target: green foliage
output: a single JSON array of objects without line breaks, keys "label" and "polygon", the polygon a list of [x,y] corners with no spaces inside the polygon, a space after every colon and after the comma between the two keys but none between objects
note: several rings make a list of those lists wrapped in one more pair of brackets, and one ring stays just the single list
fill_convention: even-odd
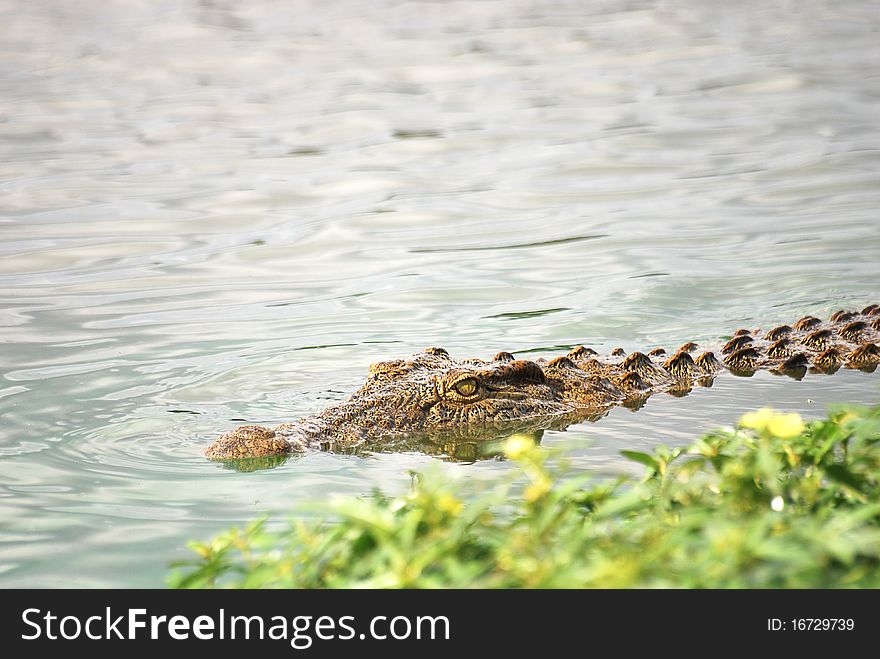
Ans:
[{"label": "green foliage", "polygon": [[515,476],[483,493],[445,483],[435,474],[420,476],[410,495],[348,500],[331,507],[333,522],[313,523],[292,522],[281,532],[269,532],[263,520],[224,533],[205,544],[191,544],[199,559],[178,565],[169,582],[175,587],[355,587],[604,588],[637,587],[731,588],[750,587],[880,587],[880,408],[833,407],[828,418],[804,426],[799,417],[762,410],[745,415],[738,428],[710,433],[685,450],[660,447],[651,454],[623,450],[623,455],[647,468],[644,479],[599,483],[568,473],[551,452],[518,435],[507,441],[506,453],[520,468]]}]

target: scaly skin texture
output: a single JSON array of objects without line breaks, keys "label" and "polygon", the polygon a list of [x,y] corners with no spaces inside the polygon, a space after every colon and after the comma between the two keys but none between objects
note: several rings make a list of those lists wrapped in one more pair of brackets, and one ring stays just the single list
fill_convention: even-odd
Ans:
[{"label": "scaly skin texture", "polygon": [[413,441],[443,446],[447,440],[455,447],[457,439],[480,440],[514,432],[538,432],[604,416],[616,404],[639,408],[648,397],[660,391],[682,396],[696,385],[708,386],[723,371],[747,376],[762,368],[800,379],[809,371],[830,374],[842,367],[874,371],[880,361],[880,307],[871,304],[860,312],[839,311],[826,321],[811,316],[764,331],[741,329],[715,351],[698,351],[699,346],[691,341],[669,355],[662,348],[626,355],[621,348],[604,358],[582,345],[555,359],[519,360],[502,351],[489,360],[451,358],[443,348],[430,348],[409,358],[374,363],[365,384],[348,399],[315,415],[272,428],[246,425],[218,438],[204,453],[211,459],[272,458],[306,450],[310,447],[339,451],[354,451],[361,447],[411,447]]}]

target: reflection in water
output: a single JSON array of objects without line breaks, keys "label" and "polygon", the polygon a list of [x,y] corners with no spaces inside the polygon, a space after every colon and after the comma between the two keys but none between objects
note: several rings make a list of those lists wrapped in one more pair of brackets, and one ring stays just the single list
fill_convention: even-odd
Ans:
[{"label": "reflection in water", "polygon": [[[414,433],[353,445],[333,444],[329,443],[320,445],[321,450],[340,455],[356,456],[362,458],[384,453],[421,453],[454,462],[472,463],[478,460],[494,459],[503,455],[505,441],[514,435],[528,437],[539,445],[545,429],[563,430],[569,425],[561,421],[513,424],[505,430],[494,430],[488,433],[477,429],[429,433]],[[279,467],[302,454],[280,455],[230,459],[213,459],[226,468],[244,472],[248,472]]]},{"label": "reflection in water", "polygon": [[373,452],[403,451],[417,451],[456,462],[471,463],[478,460],[495,459],[503,455],[505,442],[513,435],[529,437],[535,444],[540,444],[544,432],[544,428],[532,429],[523,428],[514,432],[496,433],[490,436],[478,436],[470,437],[460,434],[439,434],[413,438],[402,442],[395,442],[385,446],[379,445],[372,448]]},{"label": "reflection in water", "polygon": [[275,455],[271,456],[265,456],[253,457],[230,460],[218,461],[224,468],[233,470],[239,472],[252,472],[267,469],[273,469],[287,463],[293,456],[289,455]]},{"label": "reflection in water", "polygon": [[[129,3],[0,0],[4,37],[0,42],[0,456],[0,586],[156,586],[184,541],[269,511],[288,512],[302,502],[406,486],[408,472],[436,463],[450,476],[492,480],[508,468],[504,461],[476,460],[466,465],[424,456],[432,451],[469,460],[480,452],[464,439],[361,457],[315,452],[242,477],[205,460],[200,450],[235,418],[277,423],[314,414],[359,386],[369,363],[440,343],[458,354],[558,352],[556,347],[592,342],[603,351],[715,338],[720,328],[755,325],[876,302],[880,147],[876,118],[877,11],[871,2],[810,0],[800,3],[462,2],[374,2],[175,0]],[[577,467],[616,473],[629,467],[616,451],[686,443],[702,430],[734,422],[743,411],[769,403],[815,418],[830,401],[877,401],[876,377],[843,369],[833,378],[726,378],[679,401],[656,397],[635,416],[619,407],[600,423],[544,432],[543,445],[567,447]]]},{"label": "reflection in water", "polygon": [[[545,428],[530,429],[524,426],[514,431],[494,432],[488,435],[477,433],[456,433],[416,434],[371,443],[351,446],[334,445],[321,446],[322,450],[337,454],[364,457],[385,453],[400,453],[413,452],[425,454],[453,462],[472,463],[479,460],[494,459],[503,456],[505,441],[514,435],[527,437],[539,445]],[[279,467],[300,456],[293,454],[221,460],[213,460],[224,468],[242,472],[250,472]]]}]

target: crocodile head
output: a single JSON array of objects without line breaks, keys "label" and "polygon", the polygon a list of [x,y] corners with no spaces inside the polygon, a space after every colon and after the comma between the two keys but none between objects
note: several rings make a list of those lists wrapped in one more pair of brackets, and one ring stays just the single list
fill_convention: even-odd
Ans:
[{"label": "crocodile head", "polygon": [[313,446],[329,449],[354,449],[367,443],[374,447],[378,441],[393,444],[407,438],[419,437],[437,441],[446,434],[490,437],[499,433],[532,430],[572,414],[576,407],[566,400],[559,374],[551,368],[547,374],[537,362],[515,359],[505,352],[490,360],[453,360],[442,348],[430,348],[410,358],[378,362],[371,365],[367,380],[350,398],[315,415],[271,429],[260,426],[245,426],[223,436],[207,449],[206,454],[213,459],[233,459],[250,456],[282,455]]},{"label": "crocodile head", "polygon": [[510,423],[532,418],[561,415],[571,411],[571,407],[560,400],[559,390],[535,361],[516,360],[502,352],[502,359],[461,361],[451,359],[444,349],[433,348],[409,359],[381,362],[371,365],[369,377],[362,387],[345,402],[327,409],[316,417],[326,426],[325,435],[339,434],[351,439],[351,433],[357,433],[367,438],[392,434],[460,428],[498,428]]}]

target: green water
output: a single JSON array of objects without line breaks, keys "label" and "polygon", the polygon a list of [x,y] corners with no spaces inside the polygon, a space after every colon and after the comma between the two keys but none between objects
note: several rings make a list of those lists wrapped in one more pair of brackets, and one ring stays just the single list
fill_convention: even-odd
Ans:
[{"label": "green water", "polygon": [[[0,2],[0,321],[0,587],[160,587],[169,562],[188,556],[184,543],[269,511],[288,515],[299,503],[409,486],[409,469],[440,468],[451,478],[494,480],[510,468],[503,460],[457,465],[414,453],[353,457],[314,452],[269,471],[236,474],[204,459],[200,451],[217,435],[243,423],[287,421],[342,399],[363,380],[369,363],[439,344],[458,356],[546,355],[583,342],[601,351],[714,340],[744,326],[758,327],[880,301],[880,132],[877,127],[880,8],[876,2],[723,3],[577,2],[229,2]],[[760,373],[749,379],[726,376],[682,399],[657,395],[638,413],[616,408],[605,420],[544,434],[543,445],[567,448],[576,466],[605,474],[631,471],[618,450],[684,443],[765,403],[816,418],[832,402],[878,403],[878,375],[849,371],[797,381]]]}]

